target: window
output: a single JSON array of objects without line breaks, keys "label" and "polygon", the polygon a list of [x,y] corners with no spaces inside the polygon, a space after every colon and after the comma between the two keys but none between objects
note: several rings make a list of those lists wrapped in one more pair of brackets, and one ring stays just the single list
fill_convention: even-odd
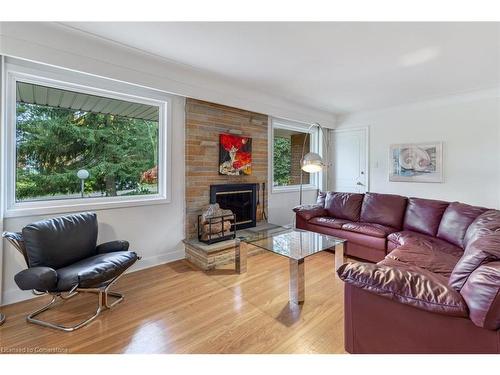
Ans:
[{"label": "window", "polygon": [[[165,163],[165,134],[167,102],[94,88],[85,87],[70,81],[57,81],[42,75],[36,76],[19,71],[8,65],[7,70],[7,126],[10,131],[6,138],[10,151],[7,157],[7,168],[10,172],[7,177],[7,211],[84,205],[87,210],[92,205],[119,203],[126,205],[157,200],[166,200]],[[132,91],[131,85],[119,84],[126,91]],[[81,79],[88,78],[89,82],[95,81],[95,77],[82,75]],[[97,79],[102,84],[107,82],[103,79]],[[141,93],[149,90],[137,88]]]},{"label": "window", "polygon": [[[273,131],[272,158],[273,190],[287,190],[295,188],[299,186],[301,182],[301,168],[300,161],[302,157],[303,148],[305,154],[311,151],[317,152],[318,136],[317,129],[308,130],[308,125],[292,123],[288,121],[273,119],[272,133]],[[316,175],[303,172],[302,177],[302,182],[306,188],[311,187],[317,188],[318,178]]]}]

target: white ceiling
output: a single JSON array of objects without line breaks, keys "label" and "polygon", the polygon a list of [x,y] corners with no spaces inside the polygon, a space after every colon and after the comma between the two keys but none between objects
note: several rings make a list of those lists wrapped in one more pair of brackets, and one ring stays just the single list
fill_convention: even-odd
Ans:
[{"label": "white ceiling", "polygon": [[116,23],[88,23],[76,22],[65,25],[132,47],[233,80],[237,84],[315,108],[337,113],[353,112],[404,104],[438,97],[500,86],[500,23],[363,23],[359,22],[303,23],[237,23],[173,22],[151,23],[136,22]]}]

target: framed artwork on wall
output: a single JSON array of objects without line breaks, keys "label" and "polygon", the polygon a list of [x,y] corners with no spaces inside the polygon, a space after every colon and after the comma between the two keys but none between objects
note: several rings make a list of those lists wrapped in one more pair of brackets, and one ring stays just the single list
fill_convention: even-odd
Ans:
[{"label": "framed artwork on wall", "polygon": [[224,175],[251,175],[252,171],[252,138],[239,136],[231,134],[219,134],[219,174]]},{"label": "framed artwork on wall", "polygon": [[389,181],[402,182],[420,182],[439,183],[443,182],[443,165],[442,142],[430,142],[428,143],[400,144],[390,145],[389,176]]}]

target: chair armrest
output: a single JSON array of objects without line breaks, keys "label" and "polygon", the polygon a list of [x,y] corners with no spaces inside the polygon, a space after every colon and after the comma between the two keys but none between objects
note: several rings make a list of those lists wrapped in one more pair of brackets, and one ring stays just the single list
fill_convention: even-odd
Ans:
[{"label": "chair armrest", "polygon": [[315,217],[323,216],[327,216],[328,214],[327,210],[323,208],[323,206],[316,204],[312,205],[303,205],[294,207],[293,210],[296,214],[296,215],[300,216],[307,221]]},{"label": "chair armrest", "polygon": [[430,272],[415,266],[403,266],[399,267],[365,263],[346,263],[337,270],[339,277],[345,282],[367,291],[403,304],[409,305],[422,310],[445,315],[460,317],[468,317],[468,308],[462,296],[451,287],[447,285],[446,280]]},{"label": "chair armrest", "polygon": [[498,330],[500,327],[500,261],[494,261],[479,266],[475,271],[470,274],[460,292],[468,306],[470,312],[469,316],[475,325],[492,330]]},{"label": "chair armrest", "polygon": [[49,267],[33,267],[24,270],[18,273],[13,277],[16,283],[21,290],[30,290],[49,291],[54,290],[57,284],[57,274],[55,270]]},{"label": "chair armrest", "polygon": [[96,247],[96,250],[97,254],[101,254],[120,251],[128,251],[129,247],[129,243],[128,241],[120,240],[115,240],[117,241],[112,241],[104,243],[101,244]]}]

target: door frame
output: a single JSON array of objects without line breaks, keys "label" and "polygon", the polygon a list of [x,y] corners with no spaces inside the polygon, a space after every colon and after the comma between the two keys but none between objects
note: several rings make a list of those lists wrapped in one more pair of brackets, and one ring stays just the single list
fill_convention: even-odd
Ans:
[{"label": "door frame", "polygon": [[[366,156],[365,160],[366,190],[368,193],[370,190],[370,135],[370,126],[369,125],[365,126],[361,126],[340,128],[336,128],[332,130],[331,135],[331,156],[335,155],[335,137],[337,133],[345,133],[355,131],[364,131],[366,140],[365,149]],[[335,161],[332,156],[332,163],[331,169],[332,181],[333,187],[336,186],[335,179],[334,181],[335,176],[334,165]]]}]

